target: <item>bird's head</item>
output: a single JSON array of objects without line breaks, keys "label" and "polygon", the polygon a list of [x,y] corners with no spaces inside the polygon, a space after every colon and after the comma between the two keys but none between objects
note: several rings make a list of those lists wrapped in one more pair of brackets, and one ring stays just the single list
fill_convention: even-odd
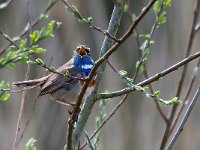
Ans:
[{"label": "bird's head", "polygon": [[90,48],[85,46],[86,45],[82,45],[78,46],[75,52],[75,55],[77,55],[81,57],[82,58],[86,56],[90,56]]},{"label": "bird's head", "polygon": [[74,65],[80,70],[83,75],[83,77],[88,77],[88,76],[94,65],[94,61],[92,60],[90,52],[90,48],[89,48],[84,45],[80,45],[80,47],[79,45],[75,51],[74,60]]}]

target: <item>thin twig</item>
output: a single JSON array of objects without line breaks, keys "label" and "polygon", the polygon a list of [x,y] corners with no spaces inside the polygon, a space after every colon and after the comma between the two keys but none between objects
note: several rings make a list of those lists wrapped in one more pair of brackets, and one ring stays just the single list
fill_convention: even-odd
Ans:
[{"label": "thin twig", "polygon": [[9,0],[5,2],[0,4],[0,10],[8,7],[11,2],[13,2],[13,0]]},{"label": "thin twig", "polygon": [[0,29],[0,33],[4,38],[5,39],[17,48],[19,49],[19,46],[13,42],[13,40],[9,37]]},{"label": "thin twig", "polygon": [[189,118],[190,114],[193,109],[193,108],[195,105],[199,97],[200,93],[200,88],[199,86],[191,102],[186,111],[180,124],[172,138],[170,142],[169,143],[169,144],[166,149],[169,150],[171,150],[173,146],[178,138],[180,134],[183,130],[183,128],[185,124],[186,123],[188,118]]},{"label": "thin twig", "polygon": [[[199,60],[196,67],[194,69],[194,73],[191,81],[189,85],[188,91],[184,99],[183,100],[183,104],[177,115],[177,116],[181,116],[182,112],[184,109],[188,100],[188,98],[191,92],[193,86],[195,82],[197,76],[197,72],[199,68],[200,64],[200,58]],[[173,125],[170,130],[170,135],[172,133],[172,129],[174,129],[176,125],[177,124],[180,117],[176,117],[176,118]]]},{"label": "thin twig", "polygon": [[[101,124],[97,130],[95,130],[95,131],[90,138],[90,140],[93,138],[108,121],[125,101],[127,97],[129,92],[133,91],[135,90],[130,88],[128,92],[128,89],[125,89],[120,91],[107,94],[98,94],[100,95],[96,98],[100,100],[101,99],[112,98],[118,96],[120,96],[126,94],[124,97],[119,103],[113,110],[109,115],[107,119]],[[144,81],[137,84],[139,86],[143,86],[148,85],[154,81],[155,81],[161,77],[157,75],[161,74],[166,75],[165,73],[167,72],[167,74],[172,73],[170,72],[177,70],[178,68],[176,67],[180,67],[185,64],[184,63],[180,65],[181,62],[184,62],[182,61],[165,70],[160,73],[149,78]],[[86,145],[86,143],[84,143],[81,147],[82,150]],[[200,56],[200,52],[199,51],[199,55],[198,57]],[[157,79],[154,78],[156,77]]]},{"label": "thin twig", "polygon": [[[142,86],[142,87],[147,85],[153,82],[157,81],[162,77],[172,72],[177,70],[178,68],[179,70],[179,67],[183,66],[193,60],[199,57],[200,57],[200,51],[196,53],[192,55],[191,55],[185,59],[166,69],[159,73],[158,73],[155,75],[143,81],[138,83],[139,84],[135,84],[138,86]],[[135,90],[134,86],[131,88],[125,88],[121,90],[113,92],[107,93],[102,93],[98,94],[98,96],[96,97],[98,100],[103,99],[111,98],[120,96],[133,91]]]},{"label": "thin twig", "polygon": [[[39,97],[37,96],[38,97],[34,99],[33,104],[30,110],[30,116],[28,118],[28,120],[27,120],[23,129],[21,132],[21,134],[18,140],[16,145],[18,146],[22,139],[31,121],[33,117],[35,111],[36,105],[38,101]],[[49,62],[48,65],[50,66],[53,60],[53,58],[51,57]],[[44,74],[47,75],[47,72]]]},{"label": "thin twig", "polygon": [[[26,91],[23,91],[21,99],[20,109],[19,113],[18,118],[17,126],[14,140],[13,149],[14,150],[16,149],[16,146],[19,133],[20,129],[20,127],[22,116],[24,105],[25,100],[26,96]],[[28,80],[29,77],[30,67],[28,64],[26,75],[25,78],[25,80]]]},{"label": "thin twig", "polygon": [[[31,27],[29,23],[25,26],[25,27],[23,31],[22,30],[20,34],[12,38],[12,41],[15,42],[19,40],[27,33],[28,33],[29,29],[35,27],[42,19],[41,15],[37,18],[37,19],[33,21]],[[54,1],[47,6],[41,14],[46,14],[50,11],[50,9],[60,0],[56,0]],[[4,48],[3,47],[0,51],[0,55],[4,53],[9,47],[10,45],[11,47],[12,43],[7,44]]]},{"label": "thin twig", "polygon": [[[25,101],[26,97],[26,91],[23,91],[22,94],[20,107],[20,111],[19,112],[17,125],[16,132],[14,140],[13,149],[14,150],[16,149],[16,146],[19,134],[20,128],[22,117],[24,106]],[[29,31],[31,35],[32,32],[31,20],[30,7],[30,1],[32,0],[28,0],[27,2],[28,8],[28,19],[30,26]],[[29,66],[31,65],[28,65],[25,77],[25,80],[28,80],[30,72],[31,67]]]},{"label": "thin twig", "polygon": [[[96,74],[97,68],[114,52],[120,47],[122,43],[128,39],[132,34],[134,30],[139,23],[147,13],[152,7],[157,0],[152,0],[142,12],[129,29],[120,40],[120,42],[116,43],[103,55],[97,61],[89,76],[87,81],[85,82],[83,87],[78,97],[75,110],[72,116],[72,117],[74,121],[76,117],[78,113],[77,113],[81,103],[84,95],[90,82],[95,74]],[[95,90],[90,97],[86,99],[84,106],[83,104],[83,109],[81,110],[81,114],[83,115],[80,115],[73,135],[74,144],[72,145],[76,145],[85,125],[87,121],[87,119],[90,113],[94,103],[90,102],[89,103],[89,99],[93,99],[95,94]],[[95,89],[97,90],[98,88],[98,83]],[[85,110],[87,106],[89,107],[87,108],[89,109]],[[90,103],[90,106],[86,104],[88,102],[89,105]],[[101,80],[101,79],[102,74],[99,79]],[[101,69],[100,71],[102,71]],[[72,130],[74,129],[70,129]],[[70,131],[72,132],[74,131]]]},{"label": "thin twig", "polygon": [[[96,67],[97,70],[98,67],[99,69],[98,73],[97,71],[96,85],[95,89],[90,96],[90,97],[87,98],[85,104],[84,102],[83,108],[81,112],[80,116],[78,120],[77,125],[73,133],[73,145],[76,146],[79,139],[81,135],[88,118],[90,113],[91,113],[92,108],[95,101],[93,99],[95,94],[94,93],[98,90],[98,86],[102,78],[102,75],[105,69],[106,65],[106,63],[105,63],[99,68],[98,66],[101,64],[97,65],[98,63],[99,62],[95,63]],[[123,3],[122,3],[119,5],[115,4],[109,24],[108,28],[108,32],[113,36],[115,36],[118,30],[120,24],[121,18],[123,11]],[[106,36],[102,45],[100,53],[100,56],[102,56],[110,49],[113,44],[113,40]],[[88,86],[88,85],[87,81],[84,85],[80,95],[79,94],[78,100],[77,102],[81,103],[83,96]],[[92,70],[94,71],[94,72],[90,74],[89,81],[91,80],[93,75],[95,74],[96,70]],[[88,109],[86,108],[88,105]],[[103,63],[104,61],[100,62]],[[81,115],[84,114],[84,116]],[[89,99],[92,98],[91,100]],[[80,107],[80,104],[79,105]]]},{"label": "thin twig", "polygon": [[[96,129],[90,137],[89,139],[91,140],[93,137],[94,139],[94,137],[103,127],[112,117],[121,106],[125,101],[127,99],[128,95],[129,94],[126,94],[123,99],[119,102],[108,116],[102,123],[98,128],[99,129]],[[84,143],[81,147],[80,150],[84,148],[87,144],[88,143]]]},{"label": "thin twig", "polygon": [[[99,32],[102,33],[102,34],[107,36],[113,40],[113,41],[118,42],[119,42],[119,39],[116,38],[109,33],[110,32],[105,31],[91,23],[92,22],[84,22],[84,23],[89,25],[90,27]],[[71,12],[75,12],[74,11],[71,7],[69,3],[65,0],[61,0],[65,5],[67,8],[71,10]],[[86,19],[79,13],[74,13],[75,16],[80,20],[88,20]]]},{"label": "thin twig", "polygon": [[[196,7],[194,11],[194,15],[193,22],[190,35],[189,40],[189,42],[187,47],[186,56],[184,57],[188,57],[191,52],[191,49],[193,44],[194,38],[196,34],[197,33],[195,28],[197,24],[198,17],[200,9],[200,0],[198,0],[197,3]],[[175,129],[172,128],[171,130],[170,128],[173,122],[174,118],[175,117],[178,106],[179,105],[174,105],[171,112],[168,123],[165,130],[164,136],[163,136],[160,148],[161,150],[165,150],[164,149],[166,145],[171,132]],[[181,95],[182,90],[183,86],[183,85],[188,68],[188,65],[186,64],[183,69],[178,86],[177,93],[176,92],[176,97],[180,97]],[[178,115],[177,117],[179,117]]]},{"label": "thin twig", "polygon": [[[140,63],[138,64],[142,64],[143,62],[144,71],[143,73],[145,78],[148,79],[149,77],[147,70],[146,64],[143,60],[142,52],[141,47],[141,45],[139,37],[137,30],[138,29],[135,29],[136,37],[136,42],[138,47],[138,51],[140,56]],[[167,121],[168,121],[166,116],[160,106],[158,102],[154,100],[154,102],[156,106],[157,110],[161,116],[165,123],[167,123]],[[133,23],[132,14],[131,8],[129,6],[128,9],[127,14],[129,19],[131,23]],[[152,37],[157,25],[157,23],[155,22],[151,30],[150,38],[151,37]],[[148,86],[151,94],[155,93],[154,92],[152,84],[149,84]],[[138,66],[135,74],[133,79],[136,80],[138,73],[140,67]],[[162,13],[163,8],[163,4],[162,2],[161,8],[158,15],[160,15],[161,11]],[[147,44],[146,47],[147,49],[150,44]],[[127,0],[127,2],[125,3],[129,4],[129,0]]]}]

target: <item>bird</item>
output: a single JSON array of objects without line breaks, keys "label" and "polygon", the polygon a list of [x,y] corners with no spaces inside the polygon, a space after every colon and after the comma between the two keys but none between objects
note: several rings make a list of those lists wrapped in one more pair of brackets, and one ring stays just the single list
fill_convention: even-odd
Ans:
[{"label": "bird", "polygon": [[[13,83],[13,86],[29,88],[32,88],[39,87],[40,89],[39,97],[44,95],[49,94],[52,99],[69,104],[70,105],[75,105],[77,99],[80,92],[85,81],[86,80],[79,80],[82,79],[86,79],[89,75],[91,71],[94,66],[94,61],[91,56],[90,49],[90,48],[84,45],[79,45],[76,49],[72,58],[65,64],[56,70],[57,73],[50,73],[50,74],[38,79],[24,81],[16,82]],[[96,83],[95,77],[93,77],[84,96],[84,98],[88,96],[93,90]],[[70,74],[66,77],[65,74]]]}]

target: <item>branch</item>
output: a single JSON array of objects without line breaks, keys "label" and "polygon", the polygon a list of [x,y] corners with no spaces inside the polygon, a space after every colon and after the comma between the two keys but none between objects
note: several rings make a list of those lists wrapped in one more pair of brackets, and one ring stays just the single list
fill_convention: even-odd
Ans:
[{"label": "branch", "polygon": [[180,124],[178,128],[175,133],[166,149],[169,150],[171,150],[173,146],[178,138],[180,134],[183,130],[183,128],[186,122],[189,117],[191,112],[199,97],[200,93],[200,87],[199,87],[196,92],[191,102],[186,111]]},{"label": "branch", "polygon": [[[22,30],[20,34],[12,38],[12,41],[15,42],[19,40],[27,33],[28,33],[29,29],[34,27],[42,20],[42,16],[43,15],[45,14],[49,12],[49,10],[60,0],[56,0],[54,1],[45,8],[42,14],[42,15],[41,15],[35,20],[33,21],[31,27],[29,23],[25,26],[24,30],[23,31]],[[12,43],[7,44],[4,48],[3,47],[0,51],[0,55],[4,53],[9,47],[10,45],[11,47]]]},{"label": "branch", "polygon": [[[197,32],[196,27],[199,13],[200,9],[200,0],[197,0],[197,2],[196,7],[194,11],[194,15],[192,27],[189,39],[188,48],[187,46],[186,56],[184,57],[188,57],[191,52],[191,49],[193,44],[194,38]],[[170,132],[174,130],[172,129],[170,129],[171,124],[172,125],[174,118],[176,114],[176,112],[178,105],[174,105],[171,112],[167,126],[162,140],[160,149],[162,150],[164,149],[170,135]],[[181,77],[179,82],[177,91],[176,96],[176,97],[180,97],[183,86],[183,85],[188,68],[188,65],[185,65],[182,72]]]},{"label": "branch", "polygon": [[91,17],[87,18],[85,18],[83,17],[75,6],[69,4],[67,0],[61,0],[65,5],[70,12],[72,12],[75,17],[78,18],[79,22],[80,22],[84,23],[88,25],[95,30],[101,33],[106,36],[107,36],[113,40],[113,41],[118,42],[120,41],[117,39],[108,32],[103,30],[100,28],[91,23],[93,19]]},{"label": "branch", "polygon": [[[196,53],[192,55],[191,55],[185,59],[172,66],[157,74],[137,84],[137,86],[145,86],[160,79],[162,77],[172,72],[177,70],[180,67],[197,58],[200,57],[200,51]],[[120,96],[133,91],[135,90],[135,87],[131,87],[133,88],[125,88],[121,90],[109,93],[104,93],[98,94],[97,99],[97,100],[111,98]]]},{"label": "branch", "polygon": [[[142,19],[147,13],[153,5],[157,0],[152,0],[139,16],[132,25],[126,33],[120,40],[120,42],[119,42],[114,45],[104,54],[96,61],[94,66],[88,78],[86,83],[84,85],[79,95],[77,102],[78,105],[76,106],[80,106],[81,102],[85,92],[86,92],[88,86],[93,77],[96,73],[97,70],[102,63],[107,59],[108,59],[108,57],[118,49],[121,45],[123,43],[127,40],[126,39],[131,36],[134,30],[139,23]],[[97,75],[97,79],[98,81],[98,77]]]},{"label": "branch", "polygon": [[[17,141],[20,129],[21,122],[22,118],[23,111],[24,109],[24,105],[26,97],[26,91],[24,91],[22,93],[21,99],[20,110],[18,116],[17,126],[13,145],[13,150],[17,149],[16,148]],[[28,19],[30,26],[30,30],[29,28],[30,35],[32,32],[31,20],[30,11],[30,0],[27,1],[28,9]],[[31,67],[29,66],[31,65],[28,65],[25,77],[25,80],[28,80],[30,72]],[[12,41],[11,39],[11,42],[12,43],[15,43],[13,42]],[[15,44],[18,49],[19,47],[18,48],[16,44]],[[23,89],[25,90],[25,88]]]},{"label": "branch", "polygon": [[[102,123],[99,127],[99,128],[95,130],[93,134],[91,135],[89,139],[91,140],[91,139],[95,137],[95,136],[103,127],[111,118],[121,106],[125,101],[127,99],[128,95],[127,93],[123,98],[115,107],[112,111],[108,116]],[[87,144],[88,143],[84,143],[81,147],[80,149],[83,149]]]},{"label": "branch", "polygon": [[[150,77],[149,76],[147,70],[146,64],[143,58],[144,57],[142,53],[141,44],[137,30],[138,29],[135,29],[136,37],[136,43],[138,47],[139,57],[140,55],[140,61],[135,74],[133,80],[136,80],[138,73],[138,72],[140,68],[139,66],[142,66],[142,62],[143,64],[144,70],[143,74],[146,79]],[[154,101],[154,102],[156,106],[157,110],[166,124],[167,124],[167,120],[168,121],[166,116],[161,108],[161,107],[157,101]],[[129,19],[131,23],[133,23],[132,12],[130,7],[128,7],[128,9],[127,14]],[[151,30],[150,37],[152,37],[157,25],[157,18]],[[148,86],[151,93],[152,95],[154,92],[152,84],[149,84]],[[160,15],[164,7],[163,6],[163,1],[159,12],[158,15]],[[147,49],[150,44],[150,38],[148,44],[146,44],[146,48],[143,49]],[[125,3],[129,4],[129,0],[127,0],[127,2]]]},{"label": "branch", "polygon": [[[153,5],[157,0],[152,0],[148,5],[142,12],[129,29],[126,33],[119,41],[119,42],[112,46],[109,50],[105,49],[102,49],[101,52],[102,57],[97,60],[94,67],[91,72],[86,83],[84,85],[79,95],[76,105],[78,107],[76,107],[74,115],[71,116],[75,118],[76,114],[75,113],[78,112],[78,108],[79,108],[90,81],[91,81],[97,70],[102,63],[114,52],[120,47],[122,43],[126,41],[127,38],[131,36],[134,30],[139,23],[147,13]],[[95,100],[94,101],[95,94],[98,88],[98,86],[101,80],[103,72],[103,69],[100,68],[98,72],[97,79],[97,84],[94,91],[92,93],[86,100],[83,106],[82,110],[78,119],[77,125],[74,131],[73,136],[73,145],[76,145],[86,123],[91,111],[94,104]],[[112,44],[110,42],[108,43],[107,44],[104,40],[105,46]],[[104,66],[106,65],[102,65],[102,68],[106,67]],[[104,53],[105,51],[105,55]]]},{"label": "branch", "polygon": [[0,4],[0,10],[8,7],[11,2],[13,2],[13,0],[9,0],[5,2]]},{"label": "branch", "polygon": [[[81,112],[78,120],[77,125],[74,131],[73,136],[73,146],[76,146],[80,136],[82,136],[81,135],[86,123],[92,109],[94,102],[95,102],[94,99],[95,94],[98,88],[97,88],[101,80],[103,72],[104,72],[106,64],[104,62],[104,65],[102,65],[97,74],[97,82],[95,90],[93,92],[90,97],[89,96],[83,106],[83,108]],[[115,36],[119,27],[123,10],[123,4],[117,5],[119,4],[115,4],[110,22],[109,24],[108,31],[112,36]],[[113,42],[114,41],[106,36],[103,43],[101,50],[101,56],[112,46]],[[84,90],[86,90],[89,82],[86,82],[86,84],[84,84],[84,86],[80,94],[77,102],[81,101],[85,92]],[[93,70],[93,73],[91,73],[89,78],[91,81],[92,77],[99,66],[101,64],[97,65],[96,64],[95,62],[96,70]],[[103,64],[103,61],[102,62]]]},{"label": "branch", "polygon": [[[127,99],[127,96],[128,96],[129,92],[131,92],[131,91],[128,91],[129,89],[127,89],[127,91],[124,89],[124,92],[127,92],[127,93],[123,93],[122,91],[118,91],[119,92],[118,94],[121,94],[121,95],[117,95],[117,93],[115,93],[115,96],[120,96],[125,94],[124,98],[117,105],[113,110],[108,116],[106,120],[101,124],[97,130],[95,130],[95,132],[90,137],[89,139],[91,140],[100,131],[100,129],[102,129],[104,125],[110,120],[110,119],[125,101]],[[111,98],[111,97],[109,97],[110,95],[108,94],[107,93],[105,94],[105,93],[100,94],[97,96],[97,99]],[[87,145],[87,143],[84,143],[81,147],[80,149],[83,149]],[[143,81],[143,82],[140,83],[136,85],[140,85],[140,86],[146,86],[144,85],[145,82]],[[149,80],[152,79],[154,76],[153,77],[149,78]],[[144,81],[148,81],[148,79]],[[152,82],[149,83],[148,84],[151,84]],[[136,89],[132,89],[132,91]],[[166,72],[168,69],[166,69]],[[175,69],[174,71],[178,69]],[[113,96],[112,94],[111,96]],[[160,77],[158,78],[159,79]],[[157,79],[155,80],[156,81]],[[103,97],[100,96],[103,96]],[[155,76],[156,77],[156,75]],[[143,83],[143,85],[142,84]],[[103,97],[105,97],[103,98]],[[164,71],[163,71],[164,72]],[[170,72],[169,72],[170,73]],[[130,89],[131,90],[131,89]],[[112,97],[113,98],[113,97]]]},{"label": "branch", "polygon": [[197,64],[194,68],[194,71],[192,79],[189,85],[189,87],[186,95],[184,99],[183,100],[183,104],[181,108],[178,113],[173,125],[170,130],[170,134],[171,134],[173,130],[176,126],[176,124],[177,124],[180,117],[185,107],[187,102],[188,102],[188,98],[190,94],[196,79],[198,70],[199,70],[200,62],[200,57],[199,60]]}]

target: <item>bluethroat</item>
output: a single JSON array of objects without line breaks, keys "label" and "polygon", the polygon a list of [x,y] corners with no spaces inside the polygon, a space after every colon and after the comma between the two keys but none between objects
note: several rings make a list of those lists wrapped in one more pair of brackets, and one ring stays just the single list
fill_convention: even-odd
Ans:
[{"label": "bluethroat", "polygon": [[[85,81],[83,80],[78,80],[80,79],[84,79],[88,77],[94,65],[94,62],[92,58],[91,59],[90,49],[84,45],[81,45],[77,47],[78,48],[74,51],[74,55],[71,60],[70,60],[65,64],[55,71],[59,73],[60,74],[52,73],[39,79],[17,82],[13,83],[13,85],[18,86],[26,87],[29,88],[40,87],[41,91],[40,90],[39,96],[49,94],[53,99],[65,102],[71,104],[75,104],[81,89]],[[87,97],[92,91],[93,90],[96,83],[95,79],[93,79],[90,83],[86,93],[85,92],[85,97]],[[69,77],[63,75],[67,73],[69,73]]]}]

